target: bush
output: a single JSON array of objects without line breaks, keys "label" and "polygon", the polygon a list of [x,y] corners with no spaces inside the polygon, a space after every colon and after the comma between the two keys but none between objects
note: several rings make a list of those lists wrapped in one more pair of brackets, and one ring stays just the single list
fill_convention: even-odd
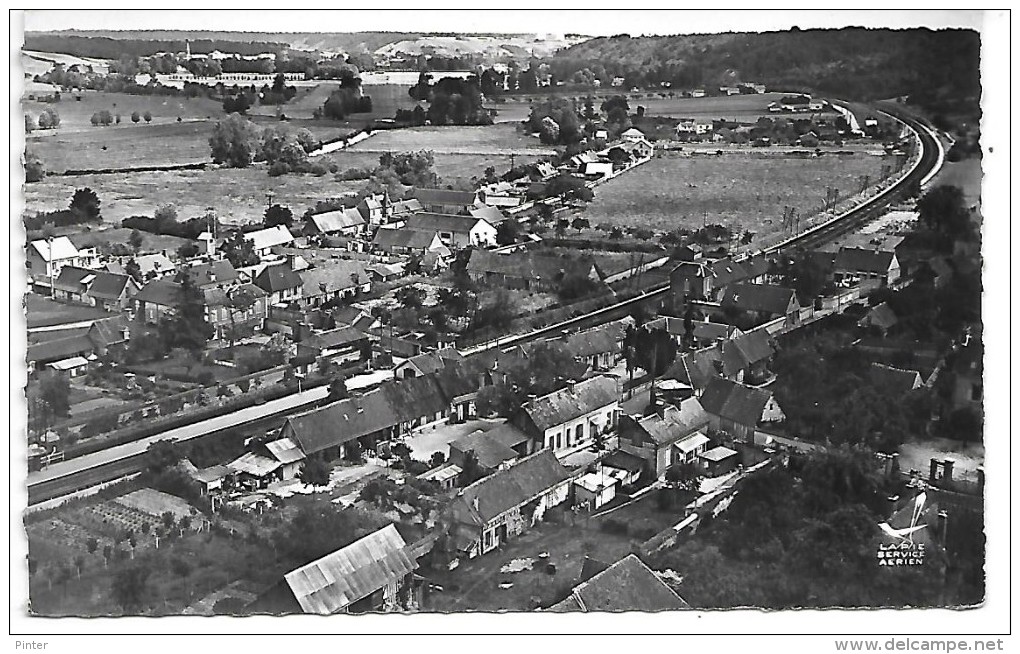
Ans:
[{"label": "bush", "polygon": [[291,172],[290,166],[283,162],[277,161],[269,167],[268,174],[272,177],[282,176]]},{"label": "bush", "polygon": [[318,177],[324,176],[328,171],[327,167],[320,163],[314,163],[309,168],[309,172],[315,176]]}]

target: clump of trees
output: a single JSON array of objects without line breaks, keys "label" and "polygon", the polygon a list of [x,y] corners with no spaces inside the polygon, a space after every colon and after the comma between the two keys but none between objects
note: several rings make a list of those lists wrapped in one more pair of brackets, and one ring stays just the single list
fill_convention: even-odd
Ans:
[{"label": "clump of trees", "polygon": [[465,79],[446,77],[432,85],[432,75],[422,72],[417,84],[408,91],[413,100],[427,102],[426,120],[433,125],[492,125],[492,116],[483,106],[483,97],[477,75]]},{"label": "clump of trees", "polygon": [[528,395],[544,395],[565,387],[570,380],[579,380],[585,371],[585,366],[574,359],[572,354],[564,344],[555,342],[539,342],[529,352],[527,357],[518,359],[509,364],[506,371],[509,382],[483,387],[479,392],[476,405],[480,415],[494,414],[508,416],[515,412],[527,399]]},{"label": "clump of trees", "polygon": [[96,112],[92,115],[90,120],[93,126],[108,126],[114,123],[114,117],[109,110],[100,110],[102,111]]},{"label": "clump of trees", "polygon": [[232,114],[217,123],[209,140],[213,162],[236,168],[245,168],[258,161],[264,161],[269,164],[269,175],[277,176],[293,172],[310,172],[324,175],[327,169],[323,166],[309,163],[308,155],[319,147],[320,143],[308,129],[292,130],[282,126],[261,129],[252,122],[237,114]]},{"label": "clump of trees", "polygon": [[580,118],[577,113],[577,108],[572,100],[561,98],[556,98],[533,104],[529,118],[524,122],[530,132],[539,134],[540,141],[546,144],[561,144],[566,145],[579,142],[583,137]]},{"label": "clump of trees", "polygon": [[312,115],[316,118],[324,118],[334,120],[343,120],[348,115],[354,113],[369,113],[373,110],[371,97],[363,94],[361,80],[354,71],[345,67],[340,73],[340,83],[338,88],[331,93],[324,103],[321,109],[317,109]]},{"label": "clump of trees", "polygon": [[59,114],[53,108],[45,108],[39,116],[37,122],[39,129],[56,129],[60,124],[61,120]]}]

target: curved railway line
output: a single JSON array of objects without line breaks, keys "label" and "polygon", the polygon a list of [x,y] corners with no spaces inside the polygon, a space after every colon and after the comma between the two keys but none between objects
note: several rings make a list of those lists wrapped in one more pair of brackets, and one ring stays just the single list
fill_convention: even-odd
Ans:
[{"label": "curved railway line", "polygon": [[[815,248],[856,229],[879,216],[890,206],[908,197],[915,188],[929,182],[944,162],[944,153],[941,145],[931,130],[906,114],[888,106],[885,112],[907,125],[917,138],[921,148],[921,155],[910,171],[897,182],[855,208],[778,244],[765,248],[760,252],[775,253],[795,248]],[[142,455],[138,454],[28,485],[28,502],[30,506],[117,479],[140,470],[143,464]],[[657,301],[665,297],[669,289],[667,283],[605,308],[527,333],[510,337],[463,351],[467,353],[524,343],[573,329],[586,328],[626,316],[636,306],[646,302]],[[215,436],[219,431],[202,434],[202,438]]]}]

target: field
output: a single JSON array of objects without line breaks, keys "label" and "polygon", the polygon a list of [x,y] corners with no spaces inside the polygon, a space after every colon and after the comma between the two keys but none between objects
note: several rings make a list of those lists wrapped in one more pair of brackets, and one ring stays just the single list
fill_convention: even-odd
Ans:
[{"label": "field", "polygon": [[[88,131],[56,131],[27,137],[27,149],[42,159],[48,173],[60,173],[70,170],[93,170],[202,163],[210,161],[210,149],[208,141],[213,129],[213,123],[204,121],[143,125],[125,125],[105,127],[90,127]],[[73,186],[75,178],[67,178],[65,183]]]},{"label": "field", "polygon": [[[374,120],[394,118],[396,110],[400,108],[411,109],[415,104],[408,94],[409,86],[391,84],[363,86],[363,92],[372,98],[373,109],[371,113],[350,114],[345,121],[336,123],[351,128],[356,129]],[[296,86],[297,94],[292,100],[279,108],[289,117],[294,118],[311,119],[315,109],[321,108],[328,97],[339,85],[339,81],[327,81],[313,86]],[[258,106],[248,110],[250,115],[275,116],[277,107],[271,106],[264,107]]]},{"label": "field", "polygon": [[365,151],[380,152],[418,150],[425,149],[444,154],[479,154],[488,155],[497,154],[508,155],[512,153],[538,156],[552,154],[555,149],[540,144],[537,139],[518,132],[513,125],[500,124],[491,126],[440,127],[423,127],[384,131],[349,148],[351,152]]},{"label": "field", "polygon": [[92,114],[104,110],[110,111],[114,116],[121,114],[122,124],[131,125],[130,115],[136,110],[141,116],[147,111],[152,112],[152,125],[176,123],[178,116],[183,121],[217,119],[224,115],[221,103],[208,98],[192,98],[155,95],[151,96],[93,91],[63,92],[61,102],[47,103],[23,99],[24,111],[36,118],[43,108],[54,108],[60,116],[61,121],[58,133],[80,130],[96,131],[110,128],[96,128],[90,122]]},{"label": "field", "polygon": [[293,175],[269,177],[265,165],[251,168],[148,172],[126,174],[94,174],[71,177],[50,177],[24,187],[25,206],[29,212],[54,210],[66,208],[74,189],[86,186],[96,191],[102,203],[103,222],[116,224],[131,215],[151,215],[158,206],[167,203],[175,203],[181,220],[199,216],[211,209],[225,222],[240,223],[260,220],[266,208],[267,194],[273,194],[273,202],[288,206],[298,216],[318,200],[336,196],[344,192],[360,189],[362,182],[335,182],[331,176]]},{"label": "field", "polygon": [[771,154],[733,153],[720,156],[659,156],[597,188],[595,200],[588,206],[584,216],[594,225],[606,223],[623,227],[638,226],[664,231],[680,228],[697,229],[705,223],[723,224],[740,233],[746,230],[758,233],[779,230],[784,206],[796,207],[801,218],[819,211],[825,195],[825,188],[830,185],[840,189],[841,197],[859,189],[861,175],[869,175],[873,183],[880,177],[883,164],[891,164],[891,159],[860,153],[803,159]]}]

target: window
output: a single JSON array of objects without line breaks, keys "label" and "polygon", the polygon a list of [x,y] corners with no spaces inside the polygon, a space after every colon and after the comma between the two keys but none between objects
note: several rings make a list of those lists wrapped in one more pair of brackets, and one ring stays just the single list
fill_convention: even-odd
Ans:
[{"label": "window", "polygon": [[584,437],[584,423],[580,423],[582,424],[577,425],[575,435],[575,442],[580,442]]}]

